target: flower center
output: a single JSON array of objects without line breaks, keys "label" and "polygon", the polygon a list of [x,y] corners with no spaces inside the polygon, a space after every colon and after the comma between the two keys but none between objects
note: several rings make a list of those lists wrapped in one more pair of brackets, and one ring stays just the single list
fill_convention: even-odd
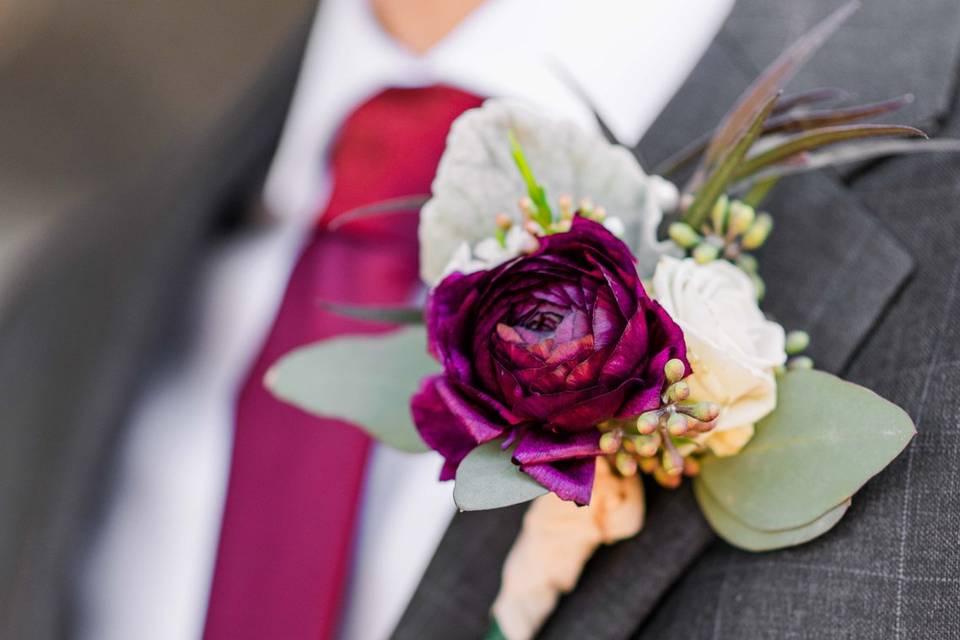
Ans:
[{"label": "flower center", "polygon": [[558,326],[563,320],[563,316],[560,312],[540,309],[536,309],[519,318],[517,324],[529,330],[542,333],[555,331]]}]

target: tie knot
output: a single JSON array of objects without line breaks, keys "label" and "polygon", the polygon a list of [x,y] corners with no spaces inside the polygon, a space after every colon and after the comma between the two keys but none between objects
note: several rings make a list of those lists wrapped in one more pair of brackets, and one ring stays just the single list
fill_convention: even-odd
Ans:
[{"label": "tie knot", "polygon": [[428,194],[451,124],[463,111],[481,105],[481,98],[443,84],[420,88],[393,88],[382,91],[359,106],[344,122],[332,150],[333,191],[322,219],[325,223],[351,209],[381,201],[406,196]]}]

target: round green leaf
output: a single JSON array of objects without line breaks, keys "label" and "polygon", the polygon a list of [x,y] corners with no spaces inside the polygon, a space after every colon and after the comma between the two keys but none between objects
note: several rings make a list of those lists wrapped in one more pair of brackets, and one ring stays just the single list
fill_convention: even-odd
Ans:
[{"label": "round green leaf", "polygon": [[709,492],[724,509],[751,528],[772,531],[791,529],[810,523],[849,498],[870,478],[889,464],[904,448],[915,433],[912,421],[904,411],[871,391],[823,372],[797,370],[778,378],[778,402],[776,410],[758,424],[756,436],[739,455],[721,458],[711,456],[704,459],[700,478]]},{"label": "round green leaf", "polygon": [[710,493],[699,478],[694,482],[694,492],[701,509],[710,525],[717,534],[731,545],[749,551],[768,551],[798,545],[809,541],[827,532],[843,517],[850,505],[849,499],[834,507],[810,523],[796,528],[777,531],[767,531],[751,528],[725,510]]},{"label": "round green leaf", "polygon": [[420,437],[412,421],[410,401],[422,378],[440,371],[440,367],[427,353],[425,328],[419,325],[380,335],[346,336],[335,338],[297,349],[281,358],[267,373],[264,380],[266,386],[276,397],[314,415],[340,419],[353,423],[379,441],[404,451],[421,452],[429,450]]},{"label": "round green leaf", "polygon": [[484,444],[471,451],[458,467],[455,480],[454,499],[459,509],[463,511],[470,511],[495,509],[529,501],[547,493],[547,489],[543,487],[512,463],[510,451],[502,449],[502,440],[496,440]]}]

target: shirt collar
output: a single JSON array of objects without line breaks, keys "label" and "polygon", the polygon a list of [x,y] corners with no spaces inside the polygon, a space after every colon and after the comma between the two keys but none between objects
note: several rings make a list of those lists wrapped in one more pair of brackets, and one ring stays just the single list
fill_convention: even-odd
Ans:
[{"label": "shirt collar", "polygon": [[572,77],[623,143],[634,144],[664,106],[702,54],[732,6],[732,0],[696,3],[641,3],[618,0],[595,0],[588,4],[578,0],[488,0],[426,54],[418,57],[398,44],[379,26],[368,3],[355,0],[323,0],[314,24],[288,120],[264,190],[268,209],[281,218],[305,219],[318,211],[326,193],[326,161],[328,146],[341,122],[361,102],[388,86],[420,86],[444,82],[483,96],[518,98],[591,128],[596,126],[590,109],[564,78],[564,71]]}]

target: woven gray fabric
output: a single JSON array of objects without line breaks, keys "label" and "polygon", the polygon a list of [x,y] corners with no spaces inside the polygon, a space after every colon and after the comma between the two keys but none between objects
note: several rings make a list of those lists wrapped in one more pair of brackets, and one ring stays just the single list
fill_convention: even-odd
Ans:
[{"label": "woven gray fabric", "polygon": [[[821,369],[843,373],[903,406],[916,419],[921,435],[899,459],[858,494],[847,517],[829,535],[796,549],[764,554],[742,553],[713,538],[687,492],[655,492],[649,498],[649,522],[639,537],[599,551],[587,567],[578,588],[564,599],[540,635],[545,638],[927,638],[960,637],[960,538],[960,476],[957,386],[957,288],[959,279],[957,197],[960,188],[960,159],[929,155],[787,179],[772,195],[768,207],[776,213],[777,229],[761,255],[761,269],[769,284],[765,308],[790,328],[807,328],[814,338],[811,353]],[[789,87],[794,90],[837,85],[855,92],[860,100],[874,100],[913,90],[917,101],[896,120],[922,124],[933,133],[953,109],[960,30],[960,6],[951,0],[929,0],[918,6],[883,0],[861,9]],[[705,57],[642,143],[640,154],[652,166],[720,118],[739,93],[780,50],[839,4],[826,0],[798,3],[741,0]],[[436,558],[399,627],[397,638],[416,627],[431,637],[479,638],[483,632],[483,601],[474,584],[480,581],[491,600],[490,573],[500,573],[493,553],[489,565],[472,569],[473,579],[446,583],[440,599],[430,580],[455,572],[456,550],[449,548]],[[473,603],[472,625],[446,626],[436,614],[453,596]],[[504,517],[503,529],[514,532],[518,520]],[[960,135],[955,126],[942,133]]]},{"label": "woven gray fabric", "polygon": [[[932,155],[891,159],[847,177],[848,192],[913,259],[915,272],[846,367],[846,376],[903,406],[915,420],[919,434],[903,455],[856,495],[848,515],[831,533],[807,545],[774,553],[749,554],[718,541],[669,594],[635,637],[642,638],[852,638],[911,639],[960,637],[960,453],[957,391],[960,387],[960,305],[960,217],[960,156]],[[950,116],[927,120],[927,129],[945,136],[960,137],[960,104],[951,93],[956,76],[956,55],[933,60],[933,53],[920,46],[910,48],[910,55],[923,58],[919,73],[890,79],[903,90],[917,85],[932,86],[938,81]],[[957,8],[927,2],[915,8],[930,34],[950,32],[954,49],[959,44]],[[866,269],[859,280],[866,286],[877,274]],[[792,187],[785,183],[775,202],[782,203]],[[946,66],[950,74],[938,78],[935,71]],[[821,235],[829,243],[830,226]],[[872,66],[859,59],[858,67]]]}]

